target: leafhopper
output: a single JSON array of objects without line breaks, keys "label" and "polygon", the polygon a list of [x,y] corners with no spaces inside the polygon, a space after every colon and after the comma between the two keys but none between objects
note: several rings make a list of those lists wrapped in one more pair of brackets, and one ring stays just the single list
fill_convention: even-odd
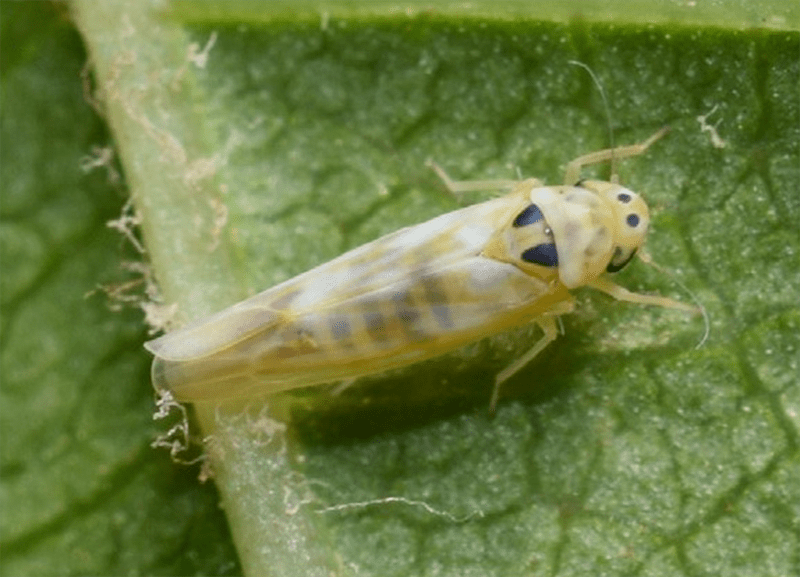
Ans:
[{"label": "leafhopper", "polygon": [[511,189],[506,195],[463,208],[380,238],[213,315],[144,344],[155,356],[152,373],[155,388],[168,390],[179,400],[193,402],[255,397],[319,383],[349,380],[426,360],[525,323],[537,323],[543,334],[530,350],[496,376],[490,406],[493,411],[498,399],[501,384],[531,361],[558,335],[556,318],[575,309],[571,290],[585,285],[622,301],[694,312],[694,307],[668,298],[634,293],[615,283],[609,276],[625,267],[645,241],[649,223],[648,207],[642,198],[616,181],[579,180],[583,166],[642,154],[667,131],[663,129],[641,143],[603,150],[579,157],[567,165],[563,186],[546,186],[537,179],[453,182],[438,166],[432,166],[452,192],[480,189]]}]

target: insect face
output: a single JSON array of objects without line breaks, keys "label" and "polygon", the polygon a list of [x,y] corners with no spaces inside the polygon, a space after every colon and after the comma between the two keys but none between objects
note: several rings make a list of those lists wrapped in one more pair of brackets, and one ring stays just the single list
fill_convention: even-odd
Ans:
[{"label": "insect face", "polygon": [[647,207],[638,195],[614,183],[594,181],[586,181],[577,186],[547,187],[534,188],[530,193],[530,200],[541,212],[551,231],[555,247],[559,278],[568,289],[584,285],[605,271],[617,272],[630,260],[644,240],[649,220]]},{"label": "insect face", "polygon": [[638,249],[644,244],[650,221],[648,207],[642,198],[636,193],[617,184],[603,181],[584,181],[583,186],[595,192],[611,208],[613,215],[613,234],[614,244],[613,253],[606,267],[606,271],[611,273],[618,272],[632,259]]}]

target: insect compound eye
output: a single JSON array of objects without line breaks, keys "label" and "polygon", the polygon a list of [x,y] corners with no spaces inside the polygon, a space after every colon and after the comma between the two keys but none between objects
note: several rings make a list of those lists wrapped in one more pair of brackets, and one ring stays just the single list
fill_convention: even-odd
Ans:
[{"label": "insect compound eye", "polygon": [[640,219],[638,215],[634,213],[630,213],[626,218],[626,222],[631,228],[635,228],[639,225],[640,221]]},{"label": "insect compound eye", "polygon": [[555,244],[549,243],[544,244],[540,244],[524,251],[521,256],[521,259],[526,262],[547,267],[554,267],[558,266],[558,257]]},{"label": "insect compound eye", "polygon": [[636,253],[636,249],[632,250],[628,256],[620,261],[619,259],[623,256],[623,250],[618,247],[614,250],[614,254],[606,268],[606,272],[613,273],[619,272],[622,269],[632,260]]},{"label": "insect compound eye", "polygon": [[617,200],[622,203],[626,204],[630,202],[632,199],[631,195],[626,193],[619,193],[617,196]]},{"label": "insect compound eye", "polygon": [[543,219],[543,215],[538,206],[534,204],[531,204],[526,208],[517,216],[513,222],[513,227],[521,227],[535,223]]}]

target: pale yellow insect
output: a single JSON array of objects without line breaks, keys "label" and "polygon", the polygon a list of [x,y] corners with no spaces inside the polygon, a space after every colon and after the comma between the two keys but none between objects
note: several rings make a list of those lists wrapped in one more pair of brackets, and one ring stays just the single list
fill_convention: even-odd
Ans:
[{"label": "pale yellow insect", "polygon": [[432,220],[391,233],[209,317],[144,344],[154,354],[153,377],[155,388],[169,390],[180,401],[202,401],[252,397],[325,382],[348,380],[421,361],[516,326],[534,321],[544,333],[529,351],[497,375],[490,407],[495,408],[501,384],[537,356],[558,334],[555,318],[575,308],[570,289],[587,285],[622,301],[692,311],[694,307],[663,297],[631,293],[605,276],[624,268],[644,242],[649,222],[648,207],[639,196],[615,181],[578,181],[582,166],[641,154],[667,131],[663,129],[642,143],[587,154],[567,164],[564,186],[545,186],[537,180],[452,182],[442,170],[433,166],[452,191],[513,188],[507,195],[445,214]]}]

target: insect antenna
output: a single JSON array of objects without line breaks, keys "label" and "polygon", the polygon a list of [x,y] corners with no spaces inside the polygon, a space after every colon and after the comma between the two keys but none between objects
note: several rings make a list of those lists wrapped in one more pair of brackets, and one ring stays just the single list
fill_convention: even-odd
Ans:
[{"label": "insect antenna", "polygon": [[618,177],[616,167],[615,144],[614,139],[613,126],[610,109],[604,88],[597,76],[589,66],[579,61],[569,60],[568,63],[583,68],[590,76],[599,91],[601,97],[608,122],[609,144],[611,151],[610,165],[611,173],[610,182],[614,183],[618,183]]},{"label": "insect antenna", "polygon": [[694,292],[690,289],[671,272],[653,261],[650,255],[641,250],[636,254],[640,260],[660,272],[667,275],[679,288],[689,295],[692,301],[697,305],[697,309],[702,315],[704,323],[704,333],[700,340],[695,347],[695,349],[700,349],[708,339],[710,334],[710,318],[706,308]]}]

